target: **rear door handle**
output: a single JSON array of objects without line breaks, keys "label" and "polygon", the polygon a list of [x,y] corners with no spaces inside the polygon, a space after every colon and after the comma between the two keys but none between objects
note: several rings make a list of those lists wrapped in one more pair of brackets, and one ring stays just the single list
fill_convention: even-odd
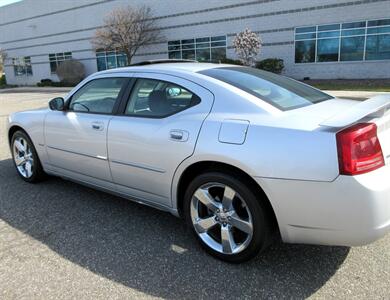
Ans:
[{"label": "rear door handle", "polygon": [[92,128],[93,129],[98,131],[102,131],[104,128],[104,123],[100,122],[92,122],[91,126]]},{"label": "rear door handle", "polygon": [[188,140],[189,134],[187,131],[181,130],[171,130],[170,133],[170,139],[174,141],[182,142],[186,142]]}]

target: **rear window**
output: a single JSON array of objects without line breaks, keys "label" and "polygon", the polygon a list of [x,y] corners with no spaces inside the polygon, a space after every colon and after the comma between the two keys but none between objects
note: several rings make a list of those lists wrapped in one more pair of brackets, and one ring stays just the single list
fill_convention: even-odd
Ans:
[{"label": "rear window", "polygon": [[284,111],[306,106],[321,102],[327,100],[332,99],[333,97],[309,86],[289,78],[253,68],[245,67],[221,67],[200,71],[199,73],[222,81],[249,93],[270,104]]}]

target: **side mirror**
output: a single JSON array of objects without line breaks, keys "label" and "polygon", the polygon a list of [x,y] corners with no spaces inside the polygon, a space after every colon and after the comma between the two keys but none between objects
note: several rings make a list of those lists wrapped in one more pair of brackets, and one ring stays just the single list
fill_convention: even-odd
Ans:
[{"label": "side mirror", "polygon": [[58,97],[49,101],[49,107],[51,110],[58,111],[63,111],[64,109],[64,105],[65,103],[63,98],[59,97]]}]

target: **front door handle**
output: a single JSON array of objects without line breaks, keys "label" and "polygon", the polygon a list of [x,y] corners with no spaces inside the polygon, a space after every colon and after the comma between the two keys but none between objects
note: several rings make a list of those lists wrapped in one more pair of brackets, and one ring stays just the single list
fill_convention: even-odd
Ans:
[{"label": "front door handle", "polygon": [[102,131],[104,128],[104,123],[100,122],[92,122],[91,126],[93,130]]},{"label": "front door handle", "polygon": [[170,139],[174,141],[182,142],[186,142],[188,140],[189,134],[187,131],[183,130],[171,130],[170,133]]}]

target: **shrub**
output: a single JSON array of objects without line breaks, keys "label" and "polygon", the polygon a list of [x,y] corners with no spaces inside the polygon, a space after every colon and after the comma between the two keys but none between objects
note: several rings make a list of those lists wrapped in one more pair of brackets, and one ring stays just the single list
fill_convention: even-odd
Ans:
[{"label": "shrub", "polygon": [[73,87],[74,85],[74,84],[63,82],[65,81],[55,82],[49,79],[42,79],[41,81],[37,83],[37,86],[40,87]]},{"label": "shrub", "polygon": [[50,79],[42,79],[41,82],[42,84],[51,85],[53,81]]},{"label": "shrub", "polygon": [[236,60],[227,58],[223,58],[225,59],[220,60],[220,63],[226,64],[239,65],[243,65],[243,64],[240,60]]},{"label": "shrub", "polygon": [[73,60],[67,60],[62,62],[57,68],[57,72],[56,72],[60,80],[66,85],[76,85],[83,80],[85,76],[85,72],[84,65],[78,61],[71,59]]},{"label": "shrub", "polygon": [[284,63],[283,59],[271,58],[256,62],[256,68],[271,72],[278,74],[281,74],[284,68]]},{"label": "shrub", "polygon": [[3,76],[0,76],[0,86],[6,86],[7,84],[6,80],[6,76],[5,75],[1,75]]}]

